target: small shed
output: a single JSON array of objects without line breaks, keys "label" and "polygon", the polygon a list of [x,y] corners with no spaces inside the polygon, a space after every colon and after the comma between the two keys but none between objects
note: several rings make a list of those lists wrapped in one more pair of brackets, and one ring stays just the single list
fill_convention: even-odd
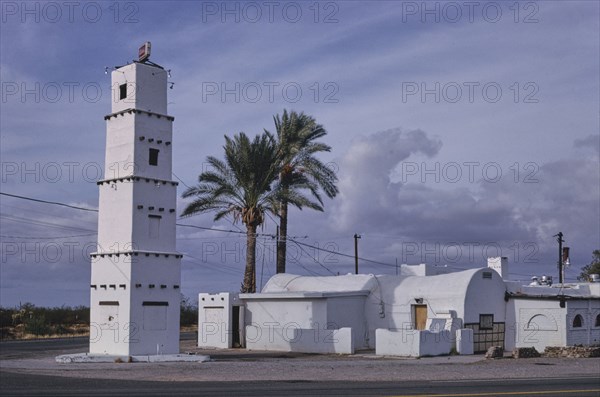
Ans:
[{"label": "small shed", "polygon": [[556,285],[524,286],[516,282],[507,282],[507,323],[511,325],[511,332],[507,334],[507,347],[534,347],[541,352],[548,346],[600,345],[600,283],[583,283]]}]

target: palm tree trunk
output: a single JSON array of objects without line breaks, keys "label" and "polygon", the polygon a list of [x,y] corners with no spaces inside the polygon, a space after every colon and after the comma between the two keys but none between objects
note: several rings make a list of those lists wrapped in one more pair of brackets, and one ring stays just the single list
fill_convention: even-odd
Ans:
[{"label": "palm tree trunk", "polygon": [[286,269],[286,255],[287,233],[288,209],[288,204],[284,200],[281,204],[280,213],[280,223],[279,234],[277,244],[277,260],[276,273],[285,273]]},{"label": "palm tree trunk", "polygon": [[255,262],[256,258],[255,254],[256,244],[256,226],[247,225],[247,237],[246,260],[246,265],[244,277],[244,282],[242,286],[242,293],[256,293],[256,269]]}]

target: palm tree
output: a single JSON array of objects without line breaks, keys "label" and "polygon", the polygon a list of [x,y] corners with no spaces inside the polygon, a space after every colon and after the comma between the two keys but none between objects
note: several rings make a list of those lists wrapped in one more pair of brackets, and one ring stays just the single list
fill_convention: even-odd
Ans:
[{"label": "palm tree", "polygon": [[[330,152],[331,146],[315,141],[327,134],[323,126],[317,123],[313,117],[293,111],[289,113],[284,109],[282,116],[278,115],[274,117],[276,131],[279,161],[279,180],[281,192],[277,209],[279,213],[280,223],[277,245],[277,273],[284,273],[286,265],[286,255],[288,211],[289,198],[299,195],[301,189],[308,189],[317,200],[318,204],[306,199],[304,200],[305,206],[316,210],[323,211],[323,203],[318,190],[323,190],[327,197],[332,198],[338,193],[336,173],[313,155],[319,152]],[[299,209],[303,207],[295,204]]]},{"label": "palm tree", "polygon": [[245,272],[241,292],[256,293],[255,259],[256,239],[256,232],[258,227],[263,224],[266,212],[273,210],[272,204],[280,199],[280,192],[271,185],[277,182],[278,174],[277,148],[274,137],[266,132],[251,141],[243,132],[233,136],[233,140],[225,135],[225,162],[209,155],[207,160],[212,169],[204,172],[199,176],[197,185],[186,190],[182,197],[186,198],[193,197],[194,201],[187,206],[181,216],[189,216],[204,212],[215,211],[214,221],[219,220],[227,216],[232,216],[235,223],[241,219],[247,230],[247,248]]}]

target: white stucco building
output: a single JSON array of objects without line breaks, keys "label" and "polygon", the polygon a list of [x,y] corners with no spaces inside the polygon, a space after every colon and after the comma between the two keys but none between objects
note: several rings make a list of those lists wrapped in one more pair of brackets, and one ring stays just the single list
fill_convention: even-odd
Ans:
[{"label": "white stucco building", "polygon": [[512,325],[511,332],[507,333],[506,342],[507,346],[528,347],[535,347],[538,351],[542,351],[548,346],[600,345],[600,283],[583,283],[547,286],[524,286],[519,283],[506,282],[508,299],[507,310],[507,322]]},{"label": "white stucco building", "polygon": [[[260,294],[199,294],[199,346],[228,348],[239,344],[247,349],[352,354],[358,350],[375,349],[376,354],[386,355],[415,356],[447,354],[454,350],[461,354],[485,352],[490,346],[501,346],[508,350],[518,346],[534,346],[541,350],[547,345],[596,344],[600,330],[600,284],[565,286],[561,289],[550,287],[521,287],[519,283],[505,281],[509,267],[506,258],[489,258],[488,267],[448,273],[447,269],[424,265],[402,266],[402,276],[351,275],[320,277],[310,277],[286,274],[272,276]],[[578,315],[590,327],[573,330],[573,324]],[[553,319],[552,327],[548,324],[545,319]],[[540,331],[534,335],[531,330]]]},{"label": "white stucco building", "polygon": [[180,255],[176,250],[175,240],[176,204],[176,182],[171,180],[172,154],[172,125],[174,118],[167,114],[167,71],[152,62],[142,61],[115,68],[111,75],[112,101],[111,113],[106,116],[106,150],[104,179],[99,181],[98,247],[96,252],[91,254],[90,354],[122,355],[173,354],[179,352],[180,274]]}]

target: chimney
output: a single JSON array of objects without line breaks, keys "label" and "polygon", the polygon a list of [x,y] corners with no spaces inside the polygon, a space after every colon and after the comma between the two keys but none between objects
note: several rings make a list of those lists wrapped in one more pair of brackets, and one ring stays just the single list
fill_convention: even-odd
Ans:
[{"label": "chimney", "polygon": [[489,257],[487,260],[488,268],[495,270],[501,276],[504,281],[508,279],[508,257]]}]

